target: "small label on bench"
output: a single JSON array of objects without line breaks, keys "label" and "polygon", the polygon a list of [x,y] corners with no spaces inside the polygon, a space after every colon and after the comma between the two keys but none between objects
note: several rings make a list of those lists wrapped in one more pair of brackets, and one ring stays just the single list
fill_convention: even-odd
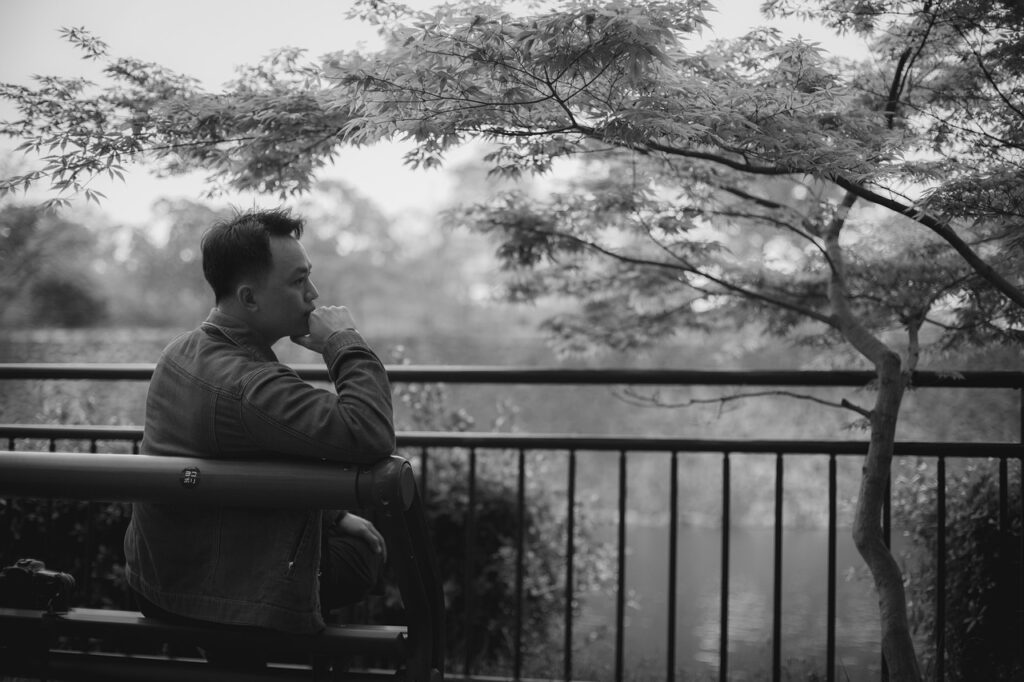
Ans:
[{"label": "small label on bench", "polygon": [[193,488],[198,485],[200,477],[200,471],[197,467],[183,468],[180,481],[183,487],[188,488]]}]

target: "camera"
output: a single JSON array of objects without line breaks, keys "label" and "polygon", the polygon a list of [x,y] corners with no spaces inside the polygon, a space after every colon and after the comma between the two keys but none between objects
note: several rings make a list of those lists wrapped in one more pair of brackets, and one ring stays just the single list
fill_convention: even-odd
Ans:
[{"label": "camera", "polygon": [[34,559],[20,559],[13,565],[0,569],[0,606],[12,608],[45,609],[55,612],[67,611],[75,586],[75,578],[70,574],[46,569],[44,562]]}]

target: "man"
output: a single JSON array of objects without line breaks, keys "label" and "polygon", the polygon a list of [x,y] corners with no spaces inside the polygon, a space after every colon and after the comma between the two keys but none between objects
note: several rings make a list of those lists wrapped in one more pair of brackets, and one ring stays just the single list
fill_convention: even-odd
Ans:
[{"label": "man", "polygon": [[[318,292],[311,279],[312,266],[300,241],[303,223],[282,210],[250,212],[213,226],[202,238],[203,271],[215,294],[216,306],[200,327],[173,340],[163,352],[149,385],[142,454],[218,458],[314,458],[358,464],[371,463],[391,455],[395,445],[390,387],[381,362],[360,336],[346,307],[315,307]],[[360,600],[376,583],[387,554],[383,539],[371,523],[351,513],[314,510],[220,508],[182,505],[135,504],[125,539],[126,577],[146,616],[306,633],[322,630],[325,610]],[[285,337],[322,355],[337,393],[312,387],[276,358],[270,346]]]}]

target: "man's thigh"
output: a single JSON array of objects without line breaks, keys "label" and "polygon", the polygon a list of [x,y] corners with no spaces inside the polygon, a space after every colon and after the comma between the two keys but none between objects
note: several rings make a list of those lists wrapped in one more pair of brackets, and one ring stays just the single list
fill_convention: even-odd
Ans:
[{"label": "man's thigh", "polygon": [[381,554],[376,553],[368,543],[362,539],[340,533],[336,526],[332,525],[325,529],[325,539],[321,564],[321,601],[322,609],[325,614],[332,609],[355,603],[365,598],[378,583],[383,569],[383,558]]}]

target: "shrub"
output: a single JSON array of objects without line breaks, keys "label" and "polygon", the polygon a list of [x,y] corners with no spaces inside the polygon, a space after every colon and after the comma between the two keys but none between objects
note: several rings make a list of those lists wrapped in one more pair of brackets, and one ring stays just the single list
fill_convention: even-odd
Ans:
[{"label": "shrub", "polygon": [[[946,679],[954,681],[1022,679],[1024,664],[1020,647],[1020,553],[1021,524],[1020,469],[1010,473],[1008,492],[1009,526],[1004,530],[999,527],[999,475],[994,463],[969,463],[963,470],[946,477],[946,565],[944,642]],[[897,481],[894,513],[910,534],[907,555],[907,587],[911,620],[922,643],[922,660],[933,670],[936,665],[936,643],[937,553],[938,539],[936,475],[921,461],[912,475]]]},{"label": "shrub", "polygon": [[[491,673],[508,672],[514,653],[515,638],[518,507],[518,454],[491,450],[477,456],[472,537],[467,540],[469,524],[469,453],[452,449],[430,450],[425,500],[445,593],[447,657],[453,669],[469,658],[476,672]],[[566,478],[562,459],[541,453],[531,453],[525,472],[522,638],[524,674],[546,676],[561,663],[565,603],[566,543],[569,515],[562,485]],[[416,430],[465,431],[473,427],[473,419],[464,411],[451,408],[443,385],[407,385],[395,387],[396,402],[407,411],[410,423],[402,426]],[[595,539],[595,522],[577,507],[574,517],[575,541],[574,594],[581,594],[610,585],[615,572],[610,550]],[[514,408],[500,405],[497,429],[509,427]],[[473,547],[473,564],[467,567],[467,546]],[[418,453],[404,453],[412,461],[418,461]],[[467,575],[472,596],[466,593]]]}]

